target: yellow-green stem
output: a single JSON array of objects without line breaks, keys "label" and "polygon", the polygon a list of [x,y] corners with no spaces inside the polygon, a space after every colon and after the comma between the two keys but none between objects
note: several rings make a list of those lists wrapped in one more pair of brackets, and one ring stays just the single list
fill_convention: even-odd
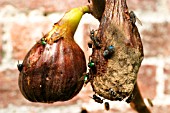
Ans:
[{"label": "yellow-green stem", "polygon": [[65,22],[65,24],[71,28],[70,31],[71,32],[74,34],[82,17],[84,15],[82,14],[89,13],[89,6],[81,6],[83,7],[74,8],[65,14],[63,18],[62,19],[62,23]]},{"label": "yellow-green stem", "polygon": [[[54,24],[53,28],[48,34],[45,38],[48,43],[52,43],[62,37],[65,38],[73,37],[74,34],[82,17],[85,13],[90,13],[90,11],[89,6],[82,6],[80,7],[71,9],[70,11],[66,12],[64,16],[56,23]],[[54,34],[56,35],[53,35]]]}]

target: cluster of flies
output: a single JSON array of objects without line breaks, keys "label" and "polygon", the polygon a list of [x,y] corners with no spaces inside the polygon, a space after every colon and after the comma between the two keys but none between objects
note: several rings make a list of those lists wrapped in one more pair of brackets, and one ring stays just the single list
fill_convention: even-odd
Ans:
[{"label": "cluster of flies", "polygon": [[[101,49],[101,43],[98,37],[97,36],[97,30],[91,30],[90,33],[90,37],[91,41],[89,42],[88,43],[88,47],[91,48]],[[95,60],[94,62],[91,58],[91,56],[89,56],[89,61],[88,66],[90,69],[88,73],[85,73],[84,78],[84,84],[86,85],[91,79],[90,71],[94,71],[95,69]],[[103,52],[103,57],[106,59],[112,58],[110,57],[114,54],[115,50],[114,46],[112,45],[108,45],[110,46],[107,46]],[[104,102],[104,99],[100,98],[102,97],[95,95],[97,94],[93,94],[93,96],[91,98],[96,102],[102,104],[104,103],[105,110],[109,110],[110,108],[109,102]]]},{"label": "cluster of flies", "polygon": [[[90,37],[91,41],[89,42],[88,43],[88,47],[91,48],[101,49],[101,44],[99,39],[98,38],[96,34],[97,34],[97,31],[93,30],[91,30],[90,33]],[[103,54],[104,58],[108,59],[111,58],[112,54],[113,55],[115,51],[115,47],[112,45],[108,45],[110,46],[107,46],[103,52]],[[95,70],[95,63],[91,58],[91,56],[89,56],[89,61],[88,66],[91,70]],[[86,73],[84,77],[84,81],[86,85],[90,80],[90,74],[88,73]]]},{"label": "cluster of flies", "polygon": [[[89,42],[88,43],[88,47],[90,48],[94,48],[95,47],[97,49],[101,49],[101,45],[100,41],[96,35],[97,33],[97,31],[93,30],[91,30],[90,33],[90,37],[91,41]],[[108,59],[111,58],[111,57],[114,53],[115,49],[113,45],[111,45],[107,47],[106,48],[103,52],[103,54],[104,58]],[[95,63],[91,58],[91,56],[89,56],[89,61],[88,66],[91,70],[95,70]],[[85,73],[84,80],[85,85],[90,81],[90,77],[91,78],[89,73]]]}]

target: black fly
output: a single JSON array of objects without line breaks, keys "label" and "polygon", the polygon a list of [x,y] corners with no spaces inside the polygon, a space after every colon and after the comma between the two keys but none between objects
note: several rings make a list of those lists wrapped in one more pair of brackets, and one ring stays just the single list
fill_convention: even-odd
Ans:
[{"label": "black fly", "polygon": [[84,108],[83,107],[80,113],[88,113],[88,111]]},{"label": "black fly", "polygon": [[138,19],[133,11],[130,11],[129,16],[130,14],[130,21],[131,21],[134,26],[136,22],[137,21],[142,27],[142,22]]},{"label": "black fly", "polygon": [[94,98],[94,101],[102,104],[103,103],[103,99],[102,99],[94,94],[92,98],[93,100]]},{"label": "black fly", "polygon": [[110,58],[113,54],[115,50],[114,46],[110,45],[112,46],[109,46],[104,50],[103,55],[105,58]]},{"label": "black fly", "polygon": [[105,110],[109,110],[110,108],[109,102],[105,102],[104,104],[105,108]]},{"label": "black fly", "polygon": [[[94,46],[97,48],[101,48],[100,45],[100,43],[97,36],[96,35],[95,31],[93,30],[91,30],[90,33],[90,37],[92,41]],[[91,43],[87,44],[90,45],[90,44]]]},{"label": "black fly", "polygon": [[23,64],[19,64],[19,60],[17,66],[17,67],[20,72],[21,72],[23,68]]},{"label": "black fly", "polygon": [[126,102],[129,103],[134,99],[134,97],[132,93],[127,99]]}]

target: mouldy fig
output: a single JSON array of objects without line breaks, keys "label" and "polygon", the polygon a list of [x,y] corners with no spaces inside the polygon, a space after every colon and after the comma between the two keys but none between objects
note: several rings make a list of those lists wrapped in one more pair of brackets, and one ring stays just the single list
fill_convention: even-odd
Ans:
[{"label": "mouldy fig", "polygon": [[84,7],[75,8],[66,13],[62,19],[58,22],[54,24],[53,29],[38,41],[31,49],[27,54],[22,64],[23,66],[20,72],[19,77],[19,82],[18,80],[20,90],[24,97],[30,101],[35,102],[41,102],[50,103],[58,101],[64,101],[68,100],[72,98],[77,94],[78,94],[82,87],[84,82],[82,78],[84,73],[86,72],[86,63],[84,54],[80,47],[76,43],[73,38],[73,36],[81,18],[84,13],[88,12],[89,9],[88,6],[82,6]]},{"label": "mouldy fig", "polygon": [[97,37],[99,43],[100,41],[100,45],[101,49],[94,45],[93,49],[92,54],[90,57],[93,62],[95,66],[96,67],[90,68],[89,73],[91,78],[89,78],[94,92],[100,96],[106,99],[112,100],[116,100],[121,101],[128,98],[129,97],[128,101],[129,101],[137,79],[137,74],[143,59],[143,48],[139,32],[134,22],[130,21],[132,20],[130,15],[126,4],[126,0],[107,0],[106,3],[105,10],[102,16],[101,22],[97,34],[92,37]]}]

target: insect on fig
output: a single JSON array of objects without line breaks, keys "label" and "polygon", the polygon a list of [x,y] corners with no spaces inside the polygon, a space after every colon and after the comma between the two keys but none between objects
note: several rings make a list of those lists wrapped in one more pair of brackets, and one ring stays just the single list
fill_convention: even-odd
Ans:
[{"label": "insect on fig", "polygon": [[102,104],[103,103],[103,99],[102,99],[98,96],[94,94],[92,98],[92,100],[93,98],[95,102]]},{"label": "insect on fig", "polygon": [[130,103],[134,98],[133,94],[131,94],[126,100],[127,103]]},{"label": "insect on fig", "polygon": [[89,73],[85,74],[84,78],[84,82],[86,85],[89,81],[89,74],[87,74]]},{"label": "insect on fig", "polygon": [[90,37],[93,43],[92,46],[93,44],[96,48],[100,49],[101,47],[100,48],[100,43],[97,36],[96,35],[96,31],[95,30],[91,30],[90,33]]},{"label": "insect on fig", "polygon": [[109,58],[113,55],[115,50],[114,46],[110,45],[112,46],[109,46],[104,50],[103,55],[105,58]]},{"label": "insect on fig", "polygon": [[88,42],[88,47],[91,48],[92,48],[92,41]]},{"label": "insect on fig", "polygon": [[116,93],[111,89],[109,89],[109,92],[111,96],[116,96]]},{"label": "insect on fig", "polygon": [[95,65],[96,64],[92,61],[91,60],[88,64],[89,69],[90,68],[93,68]]},{"label": "insect on fig", "polygon": [[21,72],[23,68],[23,64],[19,64],[19,60],[17,66],[17,67],[20,72]]},{"label": "insect on fig", "polygon": [[41,38],[41,43],[42,45],[46,45],[47,43],[44,38]]},{"label": "insect on fig", "polygon": [[142,22],[139,20],[133,11],[130,11],[129,16],[130,14],[130,21],[131,21],[134,26],[136,22],[137,21],[142,27]]}]

